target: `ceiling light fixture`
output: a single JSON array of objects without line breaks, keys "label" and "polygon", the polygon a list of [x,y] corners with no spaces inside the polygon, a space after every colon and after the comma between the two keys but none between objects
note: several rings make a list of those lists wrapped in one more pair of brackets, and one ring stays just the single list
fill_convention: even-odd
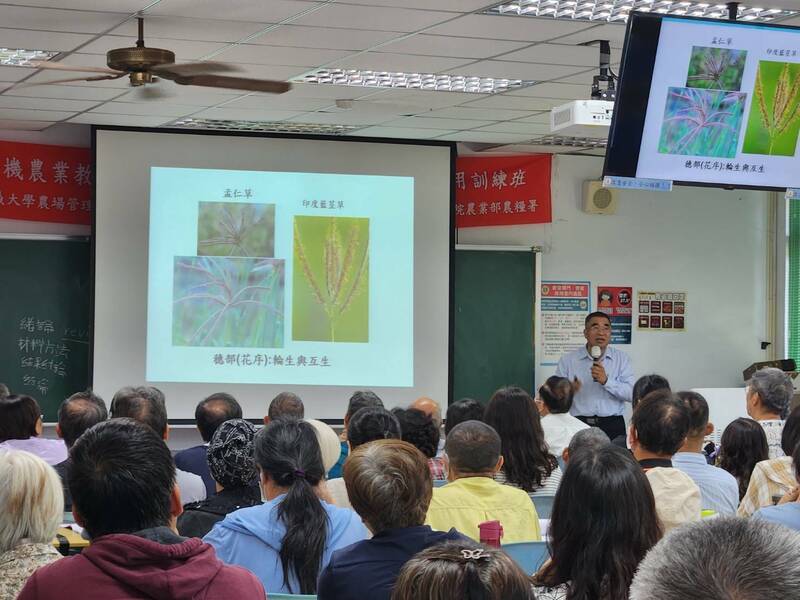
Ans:
[{"label": "ceiling light fixture", "polygon": [[510,79],[461,75],[375,71],[348,69],[322,69],[295,80],[304,83],[337,85],[378,88],[413,89],[427,91],[434,91],[491,94],[527,87],[537,83],[531,80]]},{"label": "ceiling light fixture", "polygon": [[60,51],[55,51],[27,49],[0,48],[0,65],[7,66],[18,66],[22,67],[29,66],[31,61],[47,61],[58,55]]},{"label": "ceiling light fixture", "polygon": [[552,135],[546,135],[522,143],[526,145],[549,146],[568,147],[591,148],[594,149],[607,147],[607,138],[575,137]]},{"label": "ceiling light fixture", "polygon": [[186,117],[168,123],[163,127],[170,127],[190,129],[203,129],[233,131],[274,132],[282,133],[328,135],[339,135],[346,134],[361,128],[362,126],[289,122],[207,119]]},{"label": "ceiling light fixture", "polygon": [[[493,6],[485,10],[483,14],[510,16],[520,16],[583,21],[600,21],[626,23],[631,11],[649,12],[666,15],[701,17],[723,19],[728,19],[728,9],[726,3],[671,0],[515,0]],[[800,14],[800,11],[776,8],[742,5],[738,6],[738,19],[743,21],[758,22],[769,22]]]}]

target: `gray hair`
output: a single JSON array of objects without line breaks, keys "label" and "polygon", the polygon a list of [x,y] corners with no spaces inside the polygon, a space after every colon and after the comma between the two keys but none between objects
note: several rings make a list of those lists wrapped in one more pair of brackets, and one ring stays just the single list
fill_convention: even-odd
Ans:
[{"label": "gray hair", "polygon": [[0,397],[5,397],[9,395],[10,395],[10,391],[8,387],[5,383],[0,383]]},{"label": "gray hair", "polygon": [[782,370],[770,367],[758,370],[753,375],[749,383],[752,390],[758,394],[764,406],[771,411],[779,414],[781,419],[785,419],[788,412],[789,405],[794,392],[792,382],[789,376]]},{"label": "gray hair", "polygon": [[730,517],[701,521],[674,530],[653,547],[639,566],[630,590],[630,600],[684,600],[688,598],[702,598],[706,600],[760,600],[764,598],[800,598],[800,534],[785,527],[756,518],[744,519]]},{"label": "gray hair", "polygon": [[590,428],[580,430],[574,434],[568,446],[568,452],[571,458],[575,452],[584,449],[596,449],[612,443],[607,434],[601,429],[597,427],[588,427]]},{"label": "gray hair", "polygon": [[268,408],[268,416],[270,420],[274,420],[278,418],[289,418],[304,419],[304,406],[300,397],[292,392],[281,392],[272,400]]}]

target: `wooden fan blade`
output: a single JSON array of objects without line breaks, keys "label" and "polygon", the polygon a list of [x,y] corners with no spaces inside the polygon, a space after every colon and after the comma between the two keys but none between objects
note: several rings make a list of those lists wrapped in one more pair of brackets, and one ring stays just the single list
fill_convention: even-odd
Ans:
[{"label": "wooden fan blade", "polygon": [[281,81],[254,79],[222,76],[209,74],[207,75],[198,75],[186,77],[182,77],[174,79],[175,83],[182,85],[186,85],[233,89],[257,92],[280,94],[288,91],[292,88],[290,83]]},{"label": "wooden fan blade", "polygon": [[13,87],[16,89],[38,86],[56,84],[75,82],[97,81],[104,80],[111,80],[118,79],[126,75],[126,73],[121,73],[117,75],[103,75],[92,77],[85,77],[71,78],[38,82],[17,84]]},{"label": "wooden fan blade", "polygon": [[207,62],[187,63],[175,63],[159,65],[150,69],[152,73],[160,76],[166,79],[175,79],[179,77],[183,77],[221,72],[233,72],[242,71],[239,67],[226,63],[206,61]]},{"label": "wooden fan blade", "polygon": [[68,65],[56,62],[42,61],[29,61],[31,66],[39,69],[67,71],[74,72],[81,72],[100,73],[118,75],[123,75],[126,73],[123,72],[104,67],[78,66]]}]

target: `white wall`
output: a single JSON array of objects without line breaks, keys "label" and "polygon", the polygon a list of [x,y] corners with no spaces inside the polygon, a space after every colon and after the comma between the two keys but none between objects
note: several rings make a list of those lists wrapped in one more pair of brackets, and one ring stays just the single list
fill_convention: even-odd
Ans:
[{"label": "white wall", "polygon": [[[583,180],[599,178],[602,168],[602,158],[560,155],[554,158],[552,190],[553,223],[548,225],[528,225],[461,229],[458,234],[459,244],[506,244],[543,246],[542,278],[546,280],[591,280],[596,295],[596,285],[631,285],[636,290],[688,291],[685,333],[638,332],[634,313],[633,344],[621,347],[630,353],[637,376],[653,371],[664,375],[679,389],[702,387],[735,387],[743,385],[741,373],[751,362],[767,359],[767,352],[760,349],[760,341],[768,340],[766,312],[766,286],[768,193],[680,187],[669,193],[623,191],[616,216],[589,215],[581,211]],[[540,367],[537,382],[553,373],[554,367]]]}]

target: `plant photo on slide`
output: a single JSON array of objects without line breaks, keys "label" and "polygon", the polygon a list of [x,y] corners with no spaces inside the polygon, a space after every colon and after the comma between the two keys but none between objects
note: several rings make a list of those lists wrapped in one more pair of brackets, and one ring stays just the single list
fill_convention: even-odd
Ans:
[{"label": "plant photo on slide", "polygon": [[800,129],[800,64],[770,61],[760,61],[758,68],[748,122],[742,149],[744,153],[768,155],[794,156]]},{"label": "plant photo on slide", "polygon": [[198,232],[197,255],[214,256],[274,257],[275,204],[268,204],[225,202],[199,202],[198,217]]},{"label": "plant photo on slide", "polygon": [[296,216],[294,220],[294,245],[292,319],[292,339],[300,341],[355,342],[369,342],[369,218]]},{"label": "plant photo on slide", "polygon": [[174,260],[173,311],[172,337],[174,345],[185,346],[246,347],[275,348],[284,346],[284,313],[285,263],[283,259],[204,256],[176,256]]},{"label": "plant photo on slide", "polygon": [[709,47],[693,46],[687,78],[686,87],[713,89],[731,91],[740,91],[747,53],[747,51],[715,47]]}]

